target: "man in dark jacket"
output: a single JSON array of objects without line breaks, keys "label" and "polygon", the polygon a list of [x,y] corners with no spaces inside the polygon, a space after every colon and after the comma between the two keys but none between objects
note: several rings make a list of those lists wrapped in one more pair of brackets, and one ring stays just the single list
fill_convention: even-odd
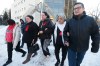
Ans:
[{"label": "man in dark jacket", "polygon": [[[91,36],[92,42],[92,46],[91,51],[94,53],[98,52],[99,48],[99,38],[100,40],[99,30],[95,20],[91,17],[86,15],[84,8],[84,4],[82,3],[76,3],[74,6],[74,13],[73,18],[70,19],[66,25],[65,29],[64,30],[64,36],[65,44],[69,42],[69,46],[68,55],[69,66],[80,66],[80,64],[81,64],[85,54],[89,47],[89,41]],[[69,38],[68,40],[67,32],[69,32]]]},{"label": "man in dark jacket", "polygon": [[[27,57],[25,61],[22,63],[24,64],[30,61],[30,60],[32,53],[29,53],[30,50],[29,49],[32,45],[30,44],[34,42],[35,44],[37,40],[37,37],[39,36],[37,36],[39,29],[38,25],[34,22],[33,21],[34,17],[33,19],[33,16],[29,15],[26,16],[26,21],[27,23],[25,29],[25,31],[23,35],[23,40],[26,44],[27,42],[28,53]],[[34,53],[36,56],[37,53],[38,52]]]},{"label": "man in dark jacket", "polygon": [[[25,31],[23,30],[25,30],[26,22],[25,23],[23,19],[20,19],[21,26],[21,30],[22,36],[22,38]],[[22,43],[20,47],[23,48],[24,44],[24,41],[22,39]]]}]

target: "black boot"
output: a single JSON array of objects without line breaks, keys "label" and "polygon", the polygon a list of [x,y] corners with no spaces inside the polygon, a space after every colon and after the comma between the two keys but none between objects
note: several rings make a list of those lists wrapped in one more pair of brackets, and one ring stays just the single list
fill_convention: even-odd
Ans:
[{"label": "black boot", "polygon": [[22,55],[23,58],[26,54],[26,53],[25,51]]},{"label": "black boot", "polygon": [[6,66],[9,65],[12,61],[13,60],[9,60],[2,66]]},{"label": "black boot", "polygon": [[35,52],[32,57],[34,57],[39,53]]},{"label": "black boot", "polygon": [[28,53],[26,60],[21,64],[25,64],[29,62],[31,57],[32,53]]},{"label": "black boot", "polygon": [[55,65],[55,66],[59,66],[60,62],[58,60]]}]

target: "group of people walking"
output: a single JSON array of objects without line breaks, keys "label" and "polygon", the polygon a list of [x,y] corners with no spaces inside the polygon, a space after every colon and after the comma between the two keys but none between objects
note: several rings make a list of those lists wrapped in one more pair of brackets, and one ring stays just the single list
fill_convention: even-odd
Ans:
[{"label": "group of people walking", "polygon": [[[83,60],[87,50],[88,50],[89,46],[89,41],[91,36],[92,42],[92,46],[91,50],[93,53],[97,53],[99,49],[99,45],[100,37],[98,25],[97,25],[95,20],[91,17],[87,15],[86,14],[84,6],[84,4],[79,2],[77,3],[75,3],[74,8],[73,17],[70,19],[66,21],[66,20],[64,15],[59,15],[58,13],[57,22],[56,20],[55,25],[50,19],[50,17],[47,12],[42,12],[41,17],[42,18],[39,24],[39,27],[34,21],[33,23],[34,17],[30,15],[28,15],[25,17],[26,23],[21,19],[21,27],[19,24],[15,24],[15,21],[12,19],[10,19],[7,21],[9,26],[8,27],[6,31],[6,40],[7,44],[8,58],[7,62],[2,66],[6,66],[12,62],[12,52],[14,48],[17,51],[22,53],[22,57],[24,57],[26,55],[26,51],[24,51],[21,47],[23,47],[24,43],[26,43],[28,52],[25,61],[22,63],[25,64],[30,61],[31,56],[33,55],[33,56],[37,55],[37,51],[33,53],[30,53],[30,49],[29,49],[32,45],[32,41],[34,45],[36,43],[38,38],[40,39],[42,50],[45,57],[47,57],[51,55],[49,51],[48,47],[50,44],[51,40],[51,36],[53,36],[53,41],[52,39],[55,48],[54,53],[55,51],[55,55],[57,62],[56,60],[55,66],[64,66],[64,62],[67,56],[67,52],[68,54],[68,58],[69,66],[80,66]],[[60,49],[62,49],[62,58],[60,61],[59,52],[60,54]],[[23,36],[22,39],[22,44],[20,48],[20,46],[21,39],[20,41],[21,35],[21,31]],[[25,27],[22,27],[23,26]]]}]

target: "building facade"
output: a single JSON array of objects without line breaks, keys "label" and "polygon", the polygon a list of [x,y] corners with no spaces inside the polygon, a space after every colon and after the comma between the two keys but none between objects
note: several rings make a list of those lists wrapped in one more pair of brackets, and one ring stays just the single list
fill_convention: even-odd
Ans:
[{"label": "building facade", "polygon": [[15,20],[17,22],[19,22],[20,19],[24,19],[26,15],[33,15],[35,17],[36,14],[37,16],[37,13],[33,14],[30,12],[33,11],[35,7],[34,7],[38,2],[39,4],[40,0],[14,0],[14,3],[12,4],[11,11],[11,18]]},{"label": "building facade", "polygon": [[[73,6],[73,4],[77,1],[75,0],[14,0],[14,2],[11,9],[11,18],[17,21],[19,21],[19,19],[21,19],[22,17],[22,19],[27,15],[33,15],[35,19],[34,21],[38,23],[39,23],[39,22],[41,18],[40,16],[42,11],[45,11],[49,13],[50,15],[51,16],[56,20],[57,15],[64,15],[68,17],[70,16],[68,15],[72,15],[72,9],[71,11],[67,11],[73,8],[69,6]],[[35,7],[36,6],[38,7]]]}]

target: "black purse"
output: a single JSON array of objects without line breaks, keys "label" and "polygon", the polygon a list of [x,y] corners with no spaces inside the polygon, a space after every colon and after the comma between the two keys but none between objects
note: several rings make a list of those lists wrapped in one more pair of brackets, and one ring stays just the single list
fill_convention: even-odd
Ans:
[{"label": "black purse", "polygon": [[38,51],[39,49],[39,45],[37,44],[33,44],[32,42],[31,46],[32,45],[29,49],[29,53],[34,53]]}]

